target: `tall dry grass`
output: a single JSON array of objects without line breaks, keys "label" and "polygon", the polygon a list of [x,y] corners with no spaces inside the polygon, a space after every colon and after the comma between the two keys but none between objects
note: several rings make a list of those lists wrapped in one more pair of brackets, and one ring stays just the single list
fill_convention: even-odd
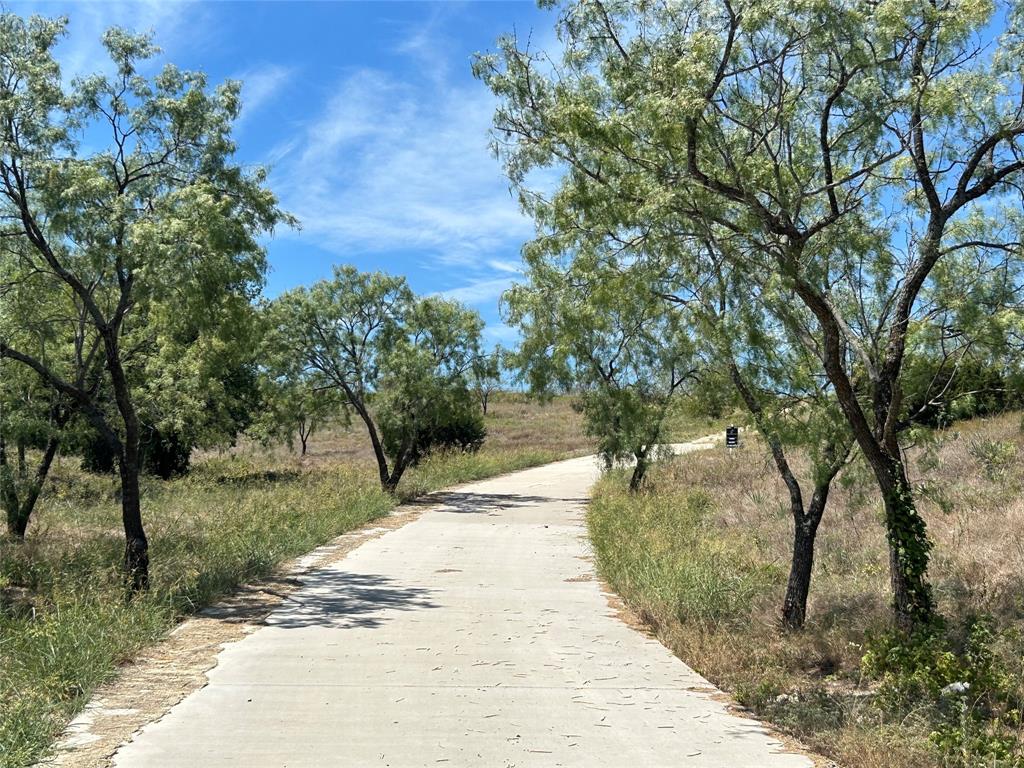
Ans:
[{"label": "tall dry grass", "polygon": [[[865,661],[891,629],[886,543],[878,499],[866,468],[857,462],[844,471],[837,482],[819,533],[807,628],[799,634],[782,633],[778,620],[788,570],[792,531],[786,490],[762,448],[751,440],[735,454],[720,450],[685,455],[652,472],[649,489],[631,498],[621,478],[609,477],[601,484],[590,515],[590,530],[602,574],[654,627],[680,657],[756,711],[850,768],[923,768],[927,766],[1004,766],[1024,764],[1024,746],[1018,743],[1016,757],[991,759],[930,735],[943,724],[945,703],[927,699],[901,701],[898,711],[878,705],[894,682],[868,673]],[[943,640],[954,648],[977,616],[992,616],[995,637],[990,644],[1001,675],[1008,676],[1007,701],[1024,702],[1024,508],[1024,435],[1018,414],[967,423],[923,440],[909,452],[919,507],[935,543],[930,574],[945,625]],[[807,477],[807,461],[796,455],[793,462],[800,476]],[[1012,743],[1014,714],[999,731]]]}]

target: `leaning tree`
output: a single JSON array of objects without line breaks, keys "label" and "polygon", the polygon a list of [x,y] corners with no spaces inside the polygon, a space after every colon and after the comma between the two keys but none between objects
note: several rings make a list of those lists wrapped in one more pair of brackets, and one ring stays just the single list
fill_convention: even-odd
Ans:
[{"label": "leaning tree", "polygon": [[148,544],[143,525],[139,487],[140,453],[139,384],[161,344],[161,332],[181,322],[203,329],[228,322],[239,305],[247,305],[262,282],[266,259],[258,238],[284,218],[259,171],[247,171],[233,161],[232,124],[239,111],[239,83],[229,83],[211,90],[203,73],[183,71],[169,65],[152,76],[144,76],[139,65],[157,52],[149,38],[112,28],[102,38],[114,70],[64,83],[53,51],[66,29],[66,19],[23,18],[6,12],[0,16],[0,220],[6,289],[18,292],[36,276],[67,295],[74,311],[54,320],[83,352],[101,359],[106,379],[98,391],[69,378],[48,358],[19,345],[17,336],[0,337],[0,355],[29,367],[94,425],[116,456],[120,475],[122,516],[126,541],[125,568],[133,590],[148,585]]},{"label": "leaning tree", "polygon": [[[732,383],[738,401],[769,450],[772,462],[788,493],[793,529],[790,569],[781,612],[782,625],[790,630],[803,627],[806,620],[818,532],[823,520],[834,480],[848,462],[854,442],[837,403],[833,387],[823,374],[819,360],[799,341],[810,333],[814,322],[790,291],[767,280],[751,281],[747,270],[737,270],[727,256],[711,242],[683,244],[699,250],[697,256],[676,257],[677,238],[670,241],[649,238],[652,251],[641,263],[661,264],[660,274],[654,279],[661,296],[687,313],[713,370]],[[791,459],[794,449],[806,455],[808,468],[803,474]]]},{"label": "leaning tree", "polygon": [[476,71],[502,100],[495,121],[498,146],[513,180],[522,185],[531,169],[552,164],[566,170],[563,186],[551,200],[524,190],[521,198],[545,226],[559,227],[567,210],[585,211],[596,229],[605,228],[624,241],[643,231],[645,220],[671,222],[684,237],[728,237],[735,267],[784,286],[814,319],[812,331],[799,340],[820,360],[850,431],[873,472],[884,502],[895,617],[907,629],[929,621],[935,609],[926,574],[931,544],[915,504],[899,437],[907,425],[903,381],[910,335],[937,316],[921,299],[923,288],[941,277],[939,266],[967,250],[989,265],[1021,254],[1015,219],[996,210],[1015,196],[1024,166],[1021,85],[1021,10],[1018,2],[996,19],[991,5],[970,0],[813,3],[726,0],[640,3],[580,0],[563,4],[558,28],[564,48],[557,60],[506,37],[497,55],[478,58]]}]

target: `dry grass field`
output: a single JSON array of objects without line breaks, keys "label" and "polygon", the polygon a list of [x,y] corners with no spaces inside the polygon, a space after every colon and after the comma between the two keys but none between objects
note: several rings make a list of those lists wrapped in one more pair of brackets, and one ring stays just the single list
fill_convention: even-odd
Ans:
[{"label": "dry grass field", "polygon": [[756,440],[731,455],[723,449],[684,456],[653,471],[647,491],[630,498],[621,478],[609,477],[601,485],[589,520],[601,572],[678,655],[757,712],[849,768],[1003,767],[1024,765],[1020,712],[1024,696],[1024,441],[1019,414],[959,424],[910,450],[920,506],[935,543],[931,575],[945,624],[930,637],[907,643],[890,635],[887,553],[879,505],[865,467],[854,463],[839,478],[820,529],[807,630],[785,635],[777,623],[787,574],[792,531],[785,488]]},{"label": "dry grass field", "polygon": [[[541,452],[554,457],[576,455],[592,451],[594,442],[583,433],[582,416],[573,409],[571,397],[556,397],[546,404],[521,393],[495,393],[491,398],[486,418],[487,438],[481,450],[482,455],[505,455],[518,452]],[[243,441],[240,446],[217,454],[236,456],[259,462],[288,466],[297,469],[336,465],[374,467],[374,458],[362,422],[355,418],[350,424],[329,424],[311,436],[305,458],[283,444],[269,448]]]}]

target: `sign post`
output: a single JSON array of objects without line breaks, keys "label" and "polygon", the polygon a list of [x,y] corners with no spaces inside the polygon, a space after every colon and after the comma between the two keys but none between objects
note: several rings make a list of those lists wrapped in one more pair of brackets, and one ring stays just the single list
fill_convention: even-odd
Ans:
[{"label": "sign post", "polygon": [[730,450],[739,447],[739,428],[731,425],[726,428],[726,445]]}]

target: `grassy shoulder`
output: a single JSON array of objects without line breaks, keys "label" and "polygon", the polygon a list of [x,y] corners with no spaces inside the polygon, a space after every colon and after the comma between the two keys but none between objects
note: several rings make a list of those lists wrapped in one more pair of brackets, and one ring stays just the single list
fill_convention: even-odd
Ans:
[{"label": "grassy shoulder", "polygon": [[283,450],[266,451],[253,447],[199,458],[189,476],[165,482],[147,479],[143,488],[143,509],[151,543],[152,589],[126,604],[119,569],[123,548],[116,479],[82,473],[72,456],[55,469],[23,546],[0,537],[0,765],[12,768],[28,765],[44,753],[66,722],[84,705],[93,689],[114,675],[118,666],[167,633],[181,619],[239,586],[271,573],[277,565],[388,512],[397,502],[453,485],[537,465],[587,451],[589,445],[566,399],[542,407],[524,398],[508,395],[497,398],[487,419],[490,439],[476,455],[435,455],[409,471],[397,499],[382,493],[357,430],[337,430],[320,435],[305,459]]},{"label": "grassy shoulder", "polygon": [[732,454],[719,450],[686,455],[651,471],[649,488],[631,497],[621,476],[608,475],[598,487],[588,520],[601,575],[657,630],[663,641],[688,663],[763,717],[849,768],[1003,767],[1024,765],[1024,737],[1020,716],[1024,697],[1024,466],[1019,459],[1024,443],[1019,414],[961,425],[914,449],[912,456],[921,509],[935,543],[931,574],[945,623],[930,636],[907,642],[890,634],[887,552],[880,512],[867,471],[855,464],[841,475],[820,530],[807,629],[798,635],[780,632],[778,618],[788,570],[792,531],[785,488],[756,443]]}]

